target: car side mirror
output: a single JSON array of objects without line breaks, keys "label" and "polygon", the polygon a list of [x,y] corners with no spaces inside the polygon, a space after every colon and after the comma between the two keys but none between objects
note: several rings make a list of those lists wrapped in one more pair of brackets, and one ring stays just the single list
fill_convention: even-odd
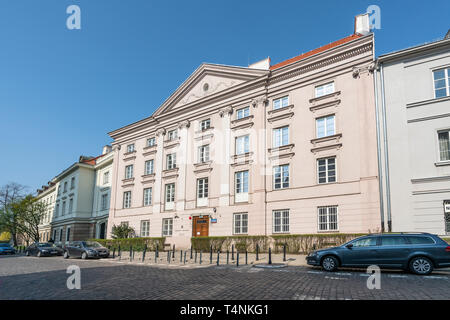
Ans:
[{"label": "car side mirror", "polygon": [[352,249],[353,245],[354,244],[349,244],[345,246],[349,249]]}]

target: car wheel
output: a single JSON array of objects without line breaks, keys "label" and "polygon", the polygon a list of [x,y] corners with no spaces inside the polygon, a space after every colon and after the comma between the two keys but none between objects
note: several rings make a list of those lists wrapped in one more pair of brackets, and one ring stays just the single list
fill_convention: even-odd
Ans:
[{"label": "car wheel", "polygon": [[63,259],[68,259],[69,257],[69,255],[67,251],[65,251],[63,257],[65,258]]},{"label": "car wheel", "polygon": [[41,251],[38,251],[37,256],[37,257],[41,257]]},{"label": "car wheel", "polygon": [[81,257],[83,260],[87,259],[87,253],[85,252],[83,252],[81,256]]},{"label": "car wheel", "polygon": [[420,275],[426,275],[430,274],[433,270],[433,263],[428,258],[422,257],[415,257],[410,261],[409,265],[409,269],[414,273]]},{"label": "car wheel", "polygon": [[323,258],[321,264],[322,268],[326,271],[331,272],[336,270],[338,266],[338,261],[335,257],[331,256],[327,256]]}]

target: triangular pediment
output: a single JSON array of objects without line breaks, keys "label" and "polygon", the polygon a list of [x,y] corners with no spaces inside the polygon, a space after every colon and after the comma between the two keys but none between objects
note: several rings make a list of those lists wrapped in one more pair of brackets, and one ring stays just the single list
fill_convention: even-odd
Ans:
[{"label": "triangular pediment", "polygon": [[181,108],[194,102],[214,95],[244,83],[258,78],[266,74],[267,70],[209,64],[202,64],[190,77],[186,79],[180,87],[156,110],[153,116],[156,116],[166,112]]}]

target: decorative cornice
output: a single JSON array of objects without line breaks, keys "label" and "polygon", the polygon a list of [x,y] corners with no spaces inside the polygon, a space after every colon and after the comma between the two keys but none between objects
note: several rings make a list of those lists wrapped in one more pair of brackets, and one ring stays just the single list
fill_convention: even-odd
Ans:
[{"label": "decorative cornice", "polygon": [[229,107],[222,108],[219,112],[220,117],[224,117],[226,115],[230,115],[233,113],[233,109],[232,106],[227,106]]},{"label": "decorative cornice", "polygon": [[188,120],[183,120],[185,121],[181,121],[180,124],[179,122],[177,127],[180,129],[187,128],[191,127],[190,126],[190,121]]},{"label": "decorative cornice", "polygon": [[156,131],[156,136],[158,136],[158,137],[162,135],[165,135],[166,134],[166,130],[163,128],[161,128]]},{"label": "decorative cornice", "polygon": [[260,104],[262,104],[264,106],[268,103],[267,95],[262,95],[264,96],[257,97],[253,99],[252,98],[251,105],[255,108]]}]

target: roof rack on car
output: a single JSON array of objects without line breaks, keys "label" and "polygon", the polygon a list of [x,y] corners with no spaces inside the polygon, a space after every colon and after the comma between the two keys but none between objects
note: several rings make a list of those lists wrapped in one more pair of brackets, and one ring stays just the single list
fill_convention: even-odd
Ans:
[{"label": "roof rack on car", "polygon": [[430,235],[430,233],[426,232],[420,232],[415,231],[411,232],[388,232],[374,233],[370,235],[388,235],[393,234],[391,235],[400,234],[425,234]]}]

